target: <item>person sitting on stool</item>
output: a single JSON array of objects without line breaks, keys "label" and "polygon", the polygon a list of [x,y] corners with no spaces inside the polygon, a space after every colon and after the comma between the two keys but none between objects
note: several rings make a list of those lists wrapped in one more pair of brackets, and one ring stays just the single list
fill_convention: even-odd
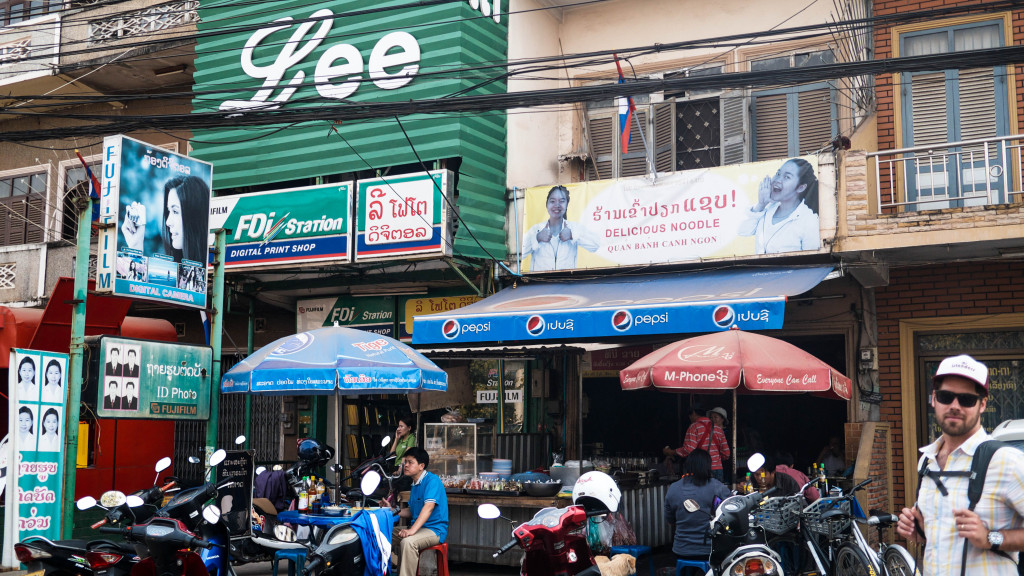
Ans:
[{"label": "person sitting on stool", "polygon": [[406,450],[403,457],[403,474],[413,480],[408,508],[403,508],[399,513],[400,518],[411,518],[412,526],[402,529],[396,527],[393,533],[395,540],[393,548],[399,556],[400,562],[399,576],[416,576],[420,551],[446,541],[449,521],[447,497],[442,481],[434,474],[425,470],[429,462],[429,456],[423,448],[414,445]]}]

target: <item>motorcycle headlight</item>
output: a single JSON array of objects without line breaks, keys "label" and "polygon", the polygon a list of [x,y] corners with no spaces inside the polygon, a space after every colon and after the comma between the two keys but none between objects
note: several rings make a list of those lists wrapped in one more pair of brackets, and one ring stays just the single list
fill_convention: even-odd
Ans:
[{"label": "motorcycle headlight", "polygon": [[330,545],[341,545],[350,543],[358,538],[358,534],[351,528],[346,527],[342,529],[336,530],[329,536],[327,543]]}]

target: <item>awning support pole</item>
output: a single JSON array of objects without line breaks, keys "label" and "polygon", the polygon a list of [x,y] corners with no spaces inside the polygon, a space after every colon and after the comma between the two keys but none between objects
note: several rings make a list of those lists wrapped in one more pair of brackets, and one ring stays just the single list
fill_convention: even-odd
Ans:
[{"label": "awning support pole", "polygon": [[77,200],[78,214],[77,246],[74,279],[74,298],[72,304],[71,334],[69,345],[68,382],[68,402],[65,420],[65,442],[64,487],[62,509],[62,533],[64,539],[71,539],[74,526],[74,498],[77,467],[78,437],[78,427],[80,415],[81,391],[83,380],[83,363],[85,342],[86,302],[89,276],[88,267],[91,248],[92,199],[88,196]]},{"label": "awning support pole", "polygon": [[[244,412],[245,416],[244,427],[244,434],[246,439],[244,445],[246,450],[250,449],[252,441],[251,437],[252,431],[251,421],[252,417],[252,394],[245,394],[245,403]],[[252,355],[254,351],[255,327],[255,299],[250,297],[249,301],[247,357]]]},{"label": "awning support pole", "polygon": [[737,397],[737,389],[734,388],[732,398],[733,429],[732,432],[732,481],[734,485],[738,482],[737,476],[738,462],[738,455],[737,432],[738,428],[737,409],[738,404]]},{"label": "awning support pole", "polygon": [[478,296],[483,296],[482,290],[471,281],[457,266],[451,259],[445,259],[445,261],[465,282],[476,294]]},{"label": "awning support pole", "polygon": [[214,269],[213,282],[211,294],[212,309],[211,328],[211,343],[213,355],[211,371],[210,416],[206,432],[205,460],[207,464],[215,449],[218,435],[222,342],[224,318],[224,298],[225,276],[224,264],[225,256],[225,243],[226,229],[219,229],[215,231]]}]

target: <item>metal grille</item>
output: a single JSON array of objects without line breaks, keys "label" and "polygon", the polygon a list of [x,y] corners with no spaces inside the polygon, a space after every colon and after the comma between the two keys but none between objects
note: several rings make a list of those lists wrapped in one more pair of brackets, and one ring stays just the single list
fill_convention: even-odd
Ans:
[{"label": "metal grille", "polygon": [[719,98],[676,103],[676,131],[677,135],[676,156],[676,170],[686,170],[706,168],[718,166],[721,154],[720,141],[720,130],[721,124]]},{"label": "metal grille", "polygon": [[0,265],[0,289],[8,289],[15,288],[16,272],[16,263],[4,263]]}]

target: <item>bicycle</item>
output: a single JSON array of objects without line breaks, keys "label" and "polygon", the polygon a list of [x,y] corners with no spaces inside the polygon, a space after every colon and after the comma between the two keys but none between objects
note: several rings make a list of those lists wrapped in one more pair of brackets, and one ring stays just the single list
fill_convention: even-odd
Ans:
[{"label": "bicycle", "polygon": [[878,542],[878,551],[872,549],[862,537],[858,539],[858,543],[862,545],[862,549],[870,553],[869,556],[876,566],[880,566],[881,570],[877,573],[889,576],[914,576],[916,563],[909,551],[899,544],[886,544],[883,539],[883,530],[894,525],[898,522],[898,516],[877,510],[871,510],[867,519],[857,519],[857,522],[869,526],[875,526],[877,530]]},{"label": "bicycle", "polygon": [[[870,478],[857,485],[846,495],[837,497],[829,497],[825,496],[806,506],[800,514],[800,528],[803,540],[819,573],[835,576],[860,576],[884,573],[877,563],[872,560],[874,553],[858,530],[853,529],[852,501],[856,492],[871,482]],[[804,489],[812,483],[805,484]]]}]

